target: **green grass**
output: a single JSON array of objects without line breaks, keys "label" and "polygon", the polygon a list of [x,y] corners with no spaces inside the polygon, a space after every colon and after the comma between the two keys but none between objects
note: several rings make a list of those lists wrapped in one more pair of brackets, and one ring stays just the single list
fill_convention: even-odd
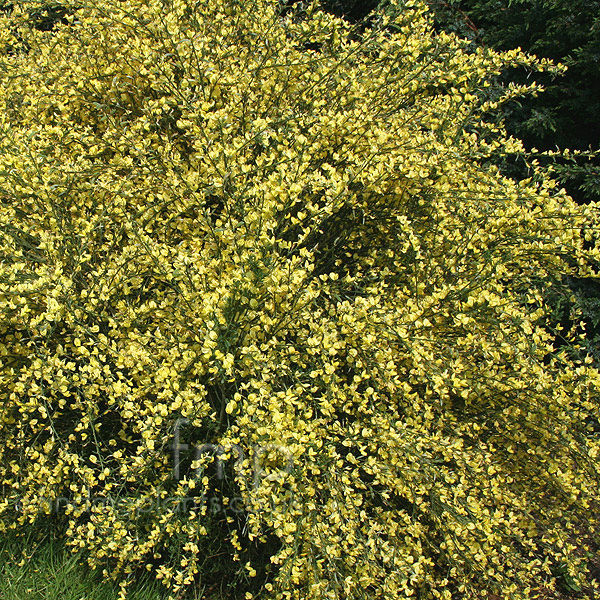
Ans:
[{"label": "green grass", "polygon": [[[84,565],[60,543],[50,537],[37,541],[31,536],[26,539],[17,539],[13,536],[3,536],[0,540],[0,599],[5,600],[117,600],[119,588],[111,582],[103,581],[99,575]],[[149,581],[143,581],[132,587],[130,594],[131,600],[163,600],[166,596],[163,589]],[[19,564],[23,556],[24,549],[29,558],[20,566]]]}]

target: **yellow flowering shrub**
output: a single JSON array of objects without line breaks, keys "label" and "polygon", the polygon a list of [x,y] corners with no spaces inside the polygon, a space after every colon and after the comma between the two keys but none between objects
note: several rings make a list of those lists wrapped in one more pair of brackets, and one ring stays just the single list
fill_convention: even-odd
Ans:
[{"label": "yellow flowering shrub", "polygon": [[229,584],[231,597],[280,599],[533,598],[540,588],[552,589],[559,573],[582,585],[586,554],[571,533],[593,534],[599,523],[598,369],[568,350],[578,343],[576,331],[563,331],[559,348],[544,295],[565,276],[596,276],[598,207],[579,207],[538,168],[523,182],[505,178],[486,159],[495,153],[519,151],[520,141],[506,137],[493,112],[501,102],[535,88],[496,89],[499,72],[514,65],[554,69],[516,51],[500,54],[433,31],[426,7],[419,0],[395,0],[375,14],[366,30],[320,11],[317,5],[285,7],[271,0],[65,0],[54,28],[31,25],[45,3],[26,0],[0,11],[0,523],[4,530],[51,520],[75,551],[124,587],[146,570],[163,581],[172,595]]}]

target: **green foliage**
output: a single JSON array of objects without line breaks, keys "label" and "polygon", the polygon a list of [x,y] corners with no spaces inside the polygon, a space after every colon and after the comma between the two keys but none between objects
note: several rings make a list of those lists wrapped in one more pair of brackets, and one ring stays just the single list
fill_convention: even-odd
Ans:
[{"label": "green foliage", "polygon": [[[440,27],[456,31],[460,34],[499,50],[519,47],[527,52],[559,62],[569,67],[561,77],[538,76],[538,80],[544,85],[545,91],[536,98],[519,100],[507,106],[504,111],[508,130],[525,141],[526,147],[546,150],[567,149],[585,151],[600,149],[600,38],[600,3],[596,0],[516,0],[508,3],[497,0],[452,0],[448,2],[435,0],[431,2]],[[580,202],[600,199],[600,161],[598,157],[584,154],[578,157],[542,159],[547,164],[554,164],[556,174],[575,198]],[[525,70],[519,70],[507,74],[504,80],[520,83],[531,80],[532,72]]]}]

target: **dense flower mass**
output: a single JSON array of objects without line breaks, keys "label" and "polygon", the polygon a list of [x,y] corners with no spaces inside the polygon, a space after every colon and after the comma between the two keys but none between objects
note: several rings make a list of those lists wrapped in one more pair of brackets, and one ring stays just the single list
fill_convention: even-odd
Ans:
[{"label": "dense flower mass", "polygon": [[506,137],[493,112],[502,101],[528,90],[496,88],[499,72],[516,64],[552,70],[515,50],[502,55],[432,31],[427,9],[419,0],[395,0],[371,17],[370,28],[355,26],[319,10],[317,5],[285,7],[272,0],[63,0],[59,23],[36,28],[41,2],[26,0],[0,12],[0,526],[21,529],[49,518],[90,564],[126,585],[147,570],[163,581],[173,595],[226,580],[232,597],[276,599],[529,598],[563,572],[576,582],[585,571],[585,555],[570,534],[597,531],[599,494],[598,369],[568,351],[577,335],[564,330],[560,347],[545,296],[568,276],[596,276],[598,208],[578,206],[539,169],[526,181],[508,180],[486,159],[494,153],[519,150],[520,141]]}]

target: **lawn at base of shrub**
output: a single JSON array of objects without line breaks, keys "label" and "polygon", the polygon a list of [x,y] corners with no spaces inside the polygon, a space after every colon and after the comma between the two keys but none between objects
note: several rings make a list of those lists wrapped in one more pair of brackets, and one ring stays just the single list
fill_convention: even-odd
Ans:
[{"label": "lawn at base of shrub", "polygon": [[[114,600],[118,598],[119,588],[111,582],[101,580],[99,575],[80,563],[77,556],[73,554],[52,536],[39,538],[33,535],[24,540],[9,534],[0,535],[0,599],[5,600]],[[135,600],[160,600],[166,597],[165,591],[146,579],[131,589],[131,598]]]}]

